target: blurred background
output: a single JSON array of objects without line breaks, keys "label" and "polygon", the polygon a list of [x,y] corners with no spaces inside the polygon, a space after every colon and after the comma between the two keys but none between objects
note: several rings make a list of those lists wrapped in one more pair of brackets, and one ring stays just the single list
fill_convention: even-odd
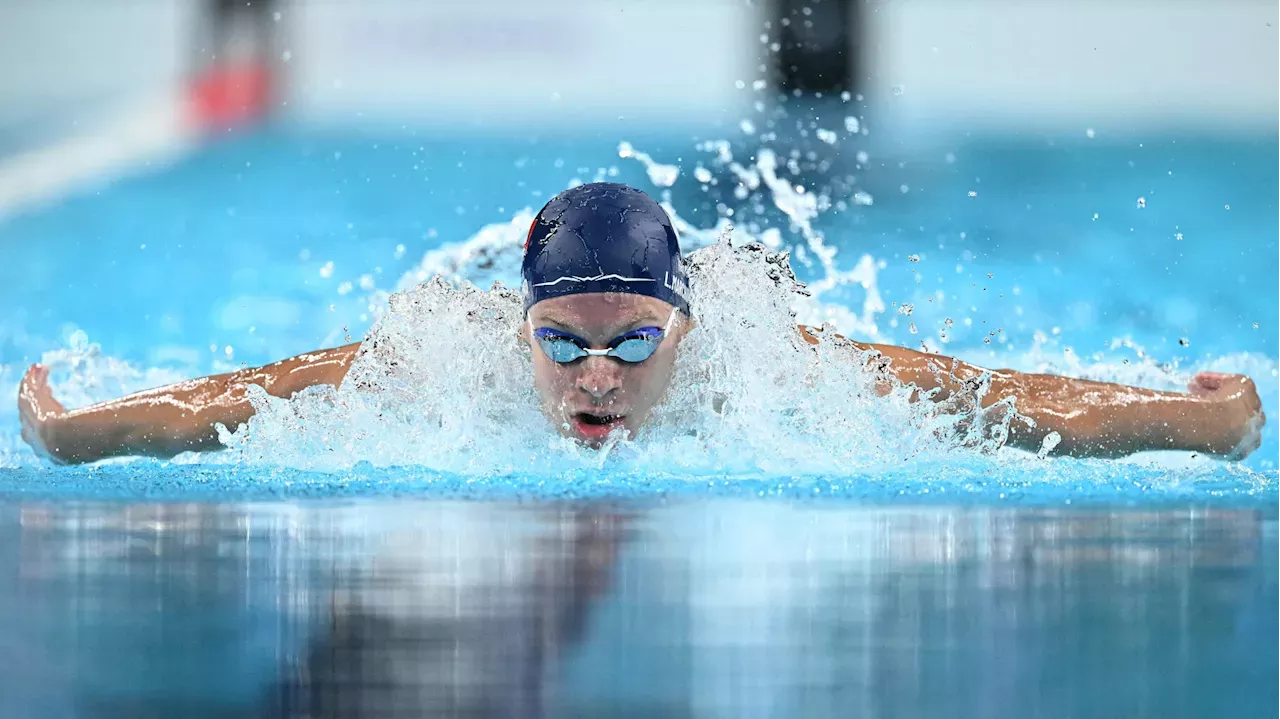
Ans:
[{"label": "blurred background", "polygon": [[6,154],[101,120],[113,109],[190,88],[211,66],[260,62],[273,76],[273,100],[266,110],[294,121],[528,125],[616,119],[617,115],[684,124],[694,117],[737,121],[746,106],[734,82],[775,75],[786,90],[863,92],[870,106],[899,122],[969,124],[1003,130],[1180,127],[1265,131],[1276,128],[1276,6],[1263,0],[1209,3],[1127,0],[1098,4],[993,0],[754,0],[542,2],[483,0],[469,3],[378,1],[364,3],[278,0],[133,0],[112,2],[9,0],[1,11],[0,125]]}]

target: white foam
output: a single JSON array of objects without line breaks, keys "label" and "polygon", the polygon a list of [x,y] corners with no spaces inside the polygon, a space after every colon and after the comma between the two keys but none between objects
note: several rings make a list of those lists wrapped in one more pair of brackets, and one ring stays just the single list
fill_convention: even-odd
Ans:
[{"label": "white foam", "polygon": [[620,142],[618,148],[618,156],[624,158],[633,158],[641,162],[644,166],[651,182],[658,187],[670,187],[675,183],[679,175],[679,168],[674,165],[662,164],[655,161],[648,154],[635,150],[629,142]]},{"label": "white foam", "polygon": [[[886,398],[876,397],[857,351],[831,342],[813,348],[799,337],[790,305],[802,287],[795,279],[784,256],[755,243],[735,246],[725,239],[690,255],[689,268],[698,323],[681,348],[672,391],[640,437],[610,447],[611,460],[640,468],[695,471],[836,472],[846,468],[898,462],[921,453],[980,443],[957,418],[906,403],[905,391]],[[523,471],[532,466],[597,466],[605,454],[584,450],[556,436],[538,409],[529,350],[515,339],[524,314],[520,295],[499,285],[485,292],[466,281],[454,285],[439,277],[390,296],[389,307],[369,335],[342,388],[315,388],[287,401],[256,392],[250,397],[258,414],[240,430],[221,434],[233,451],[226,460],[314,469],[339,469],[364,460],[378,466],[413,465],[463,474]]]}]

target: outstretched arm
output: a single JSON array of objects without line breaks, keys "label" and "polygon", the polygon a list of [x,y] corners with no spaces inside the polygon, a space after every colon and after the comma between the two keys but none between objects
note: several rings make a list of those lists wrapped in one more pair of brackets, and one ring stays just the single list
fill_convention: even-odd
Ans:
[{"label": "outstretched arm", "polygon": [[305,354],[264,366],[188,381],[73,410],[66,410],[53,396],[47,383],[48,369],[34,364],[26,374],[20,386],[18,400],[23,438],[39,453],[58,463],[85,463],[116,456],[135,455],[170,457],[183,452],[221,448],[214,425],[221,423],[231,429],[247,421],[254,413],[245,388],[256,384],[276,397],[287,397],[307,387],[320,384],[340,385],[360,345],[356,343]]},{"label": "outstretched arm", "polygon": [[[990,385],[981,402],[984,408],[1012,395],[1019,413],[1035,421],[1034,428],[1016,420],[1010,425],[1009,445],[1037,452],[1050,432],[1057,432],[1061,440],[1051,452],[1081,457],[1115,457],[1151,450],[1185,450],[1234,459],[1243,458],[1258,447],[1265,418],[1254,383],[1245,376],[1201,372],[1192,380],[1187,393],[1164,392],[1108,383],[1050,375],[990,370]],[[852,343],[856,348],[876,353],[875,367],[934,401],[942,402],[979,381],[985,369],[949,358],[893,346]],[[806,339],[817,341],[807,330]]]}]

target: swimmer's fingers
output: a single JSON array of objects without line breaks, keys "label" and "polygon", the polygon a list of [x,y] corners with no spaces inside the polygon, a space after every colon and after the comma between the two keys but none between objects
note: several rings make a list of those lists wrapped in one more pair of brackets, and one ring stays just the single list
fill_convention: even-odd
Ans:
[{"label": "swimmer's fingers", "polygon": [[28,370],[23,379],[19,389],[19,397],[20,407],[25,404],[27,408],[39,415],[48,415],[65,412],[65,408],[54,397],[48,383],[49,369],[41,364],[34,364]]},{"label": "swimmer's fingers", "polygon": [[1200,372],[1194,376],[1187,386],[1187,391],[1192,394],[1198,396],[1203,396],[1211,394],[1221,389],[1224,383],[1230,376],[1226,374],[1211,372]]},{"label": "swimmer's fingers", "polygon": [[55,459],[48,449],[48,429],[51,421],[66,412],[64,406],[55,399],[48,383],[49,369],[36,363],[30,367],[20,383],[18,395],[18,407],[22,429],[21,436],[39,454],[51,460]]}]

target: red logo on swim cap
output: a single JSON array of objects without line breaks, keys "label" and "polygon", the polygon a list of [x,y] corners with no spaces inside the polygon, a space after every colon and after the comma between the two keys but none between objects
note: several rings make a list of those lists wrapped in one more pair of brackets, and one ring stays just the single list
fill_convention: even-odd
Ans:
[{"label": "red logo on swim cap", "polygon": [[537,220],[536,217],[531,224],[528,232],[526,238],[523,248],[524,251],[527,251],[532,237],[533,232],[537,224]]}]

